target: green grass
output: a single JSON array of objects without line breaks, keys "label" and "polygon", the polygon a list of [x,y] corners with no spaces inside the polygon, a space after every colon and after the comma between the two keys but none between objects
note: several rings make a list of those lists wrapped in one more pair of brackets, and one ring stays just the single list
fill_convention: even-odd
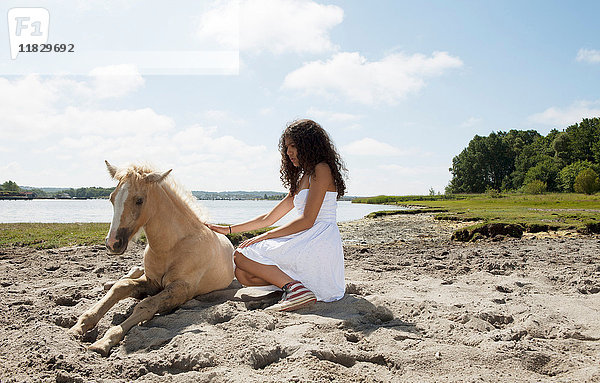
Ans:
[{"label": "green grass", "polygon": [[[15,246],[29,247],[39,249],[48,249],[69,246],[100,245],[104,245],[104,240],[108,232],[110,224],[106,223],[0,223],[0,247]],[[244,240],[266,232],[272,228],[263,229],[242,233],[235,233],[227,236],[232,242],[236,246]],[[140,240],[145,243],[145,237],[141,236]]]},{"label": "green grass", "polygon": [[389,210],[372,212],[365,217],[370,218],[374,218],[382,216],[395,215],[409,215],[425,213],[432,213],[447,212],[447,209],[433,208],[415,208],[417,209],[401,210]]},{"label": "green grass", "polygon": [[239,233],[234,233],[230,235],[226,235],[230,240],[235,247],[236,247],[242,242],[245,240],[261,234],[270,230],[274,228],[275,227],[267,227],[269,228],[265,228],[257,230],[247,232]]},{"label": "green grass", "polygon": [[67,246],[86,245],[99,245],[103,244],[109,228],[109,223],[0,223],[0,246],[25,246],[40,249],[47,249]]},{"label": "green grass", "polygon": [[360,198],[353,198],[352,203],[382,204],[401,204],[407,201],[435,201],[446,200],[463,199],[468,198],[468,195],[429,195],[421,196],[417,195],[401,196],[390,196],[380,195],[380,196]]},{"label": "green grass", "polygon": [[358,202],[367,203],[384,200],[388,203],[416,207],[432,209],[444,209],[448,211],[436,214],[436,219],[441,219],[463,221],[479,221],[485,223],[519,224],[529,231],[537,231],[541,228],[548,230],[575,229],[584,232],[595,232],[596,228],[600,223],[600,195],[588,195],[572,193],[555,193],[539,195],[511,194],[489,194],[455,195],[444,199],[439,196],[433,196],[429,199],[411,198],[413,196],[389,196],[385,199],[380,196],[370,199],[362,199]]}]

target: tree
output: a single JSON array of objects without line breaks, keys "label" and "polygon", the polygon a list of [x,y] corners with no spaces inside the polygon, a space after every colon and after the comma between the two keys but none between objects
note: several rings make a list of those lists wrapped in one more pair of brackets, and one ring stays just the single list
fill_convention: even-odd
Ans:
[{"label": "tree", "polygon": [[489,188],[497,190],[516,190],[535,180],[545,183],[548,191],[572,191],[575,178],[584,168],[591,168],[600,174],[600,118],[589,118],[567,128],[563,132],[553,129],[545,137],[533,130],[523,131],[511,130],[507,133],[502,132],[492,133],[487,137],[475,136],[461,153],[453,158],[451,172],[453,177],[445,191],[449,193],[474,192],[481,193]]},{"label": "tree", "polygon": [[596,118],[586,119],[588,118],[582,120],[582,122],[568,127],[565,131],[568,136],[569,142],[569,150],[571,153],[571,161],[581,160],[584,161],[586,160],[592,162],[598,159],[598,154],[594,150],[597,144],[600,140],[600,118]]},{"label": "tree", "polygon": [[9,181],[4,182],[1,187],[1,189],[5,191],[20,192],[21,190],[19,186],[14,182],[9,180]]},{"label": "tree", "polygon": [[575,191],[579,193],[592,194],[600,190],[600,180],[597,173],[593,170],[588,168],[580,172],[577,176],[575,180],[574,187]]},{"label": "tree", "polygon": [[552,143],[552,147],[554,151],[555,158],[560,158],[569,163],[571,159],[570,147],[571,143],[569,137],[569,135],[565,132],[560,132],[555,138]]},{"label": "tree", "polygon": [[557,177],[564,164],[561,160],[553,158],[554,157],[545,156],[534,166],[529,169],[526,174],[524,179],[524,183],[527,184],[534,180],[539,180],[547,184],[547,190],[552,191],[558,191]]},{"label": "tree", "polygon": [[595,173],[600,173],[600,165],[598,165],[588,161],[577,161],[564,167],[558,174],[558,185],[560,190],[566,192],[573,192],[575,180],[578,174],[582,171],[586,169],[591,169],[597,172]]},{"label": "tree", "polygon": [[107,188],[91,187],[86,188],[82,188],[74,189],[72,188],[63,190],[59,193],[64,193],[68,195],[73,198],[104,198],[109,196],[114,189],[115,188]]},{"label": "tree", "polygon": [[515,157],[519,155],[524,148],[530,145],[537,139],[542,136],[537,131],[533,130],[522,131],[512,129],[503,137],[504,141],[508,143],[514,153]]},{"label": "tree", "polygon": [[592,149],[595,154],[594,156],[595,162],[600,164],[600,137],[597,142],[593,144],[593,145]]},{"label": "tree", "polygon": [[519,158],[529,158],[536,152],[532,150],[532,144],[542,137],[537,131],[533,130],[522,131],[518,130],[511,130],[506,135],[504,139],[512,149],[512,159],[513,163],[511,168],[513,169],[511,174],[503,180],[502,189],[504,190],[517,189],[523,185],[525,174],[528,169],[536,163],[527,164],[521,163],[522,167],[520,172],[517,165]]},{"label": "tree", "polygon": [[489,187],[497,190],[501,189],[504,179],[512,173],[514,166],[514,153],[509,144],[503,139],[506,133],[500,132],[496,133],[492,132],[488,137],[483,137],[476,135],[469,143],[468,147],[453,159],[453,166],[449,170],[453,173],[453,177],[447,190],[451,193],[482,193]]},{"label": "tree", "polygon": [[547,186],[545,182],[538,180],[534,180],[524,185],[522,189],[524,193],[529,194],[542,194],[546,192]]},{"label": "tree", "polygon": [[[539,136],[529,145],[524,148],[515,159],[515,171],[511,174],[512,188],[517,189],[534,179],[538,179],[547,182],[548,177],[547,174],[552,166],[548,165],[553,161],[559,161],[555,164],[561,168],[565,164],[563,160],[555,157],[552,144],[560,132],[554,128],[547,136]],[[555,180],[548,183],[548,190],[555,190]],[[529,170],[537,166],[539,167],[533,171],[528,176]],[[538,165],[543,162],[545,165]]]},{"label": "tree", "polygon": [[35,188],[30,190],[33,194],[35,199],[36,198],[45,198],[49,196],[46,192],[40,189]]}]

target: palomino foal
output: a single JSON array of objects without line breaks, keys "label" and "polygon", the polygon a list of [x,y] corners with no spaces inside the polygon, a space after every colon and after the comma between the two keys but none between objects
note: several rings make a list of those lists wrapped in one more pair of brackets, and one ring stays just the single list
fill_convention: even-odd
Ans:
[{"label": "palomino foal", "polygon": [[119,343],[133,326],[150,319],[157,313],[170,311],[196,296],[227,287],[233,281],[233,246],[226,237],[209,230],[190,206],[191,196],[183,192],[167,178],[170,171],[158,173],[147,167],[135,166],[119,169],[106,162],[110,174],[119,184],[111,195],[114,215],[106,241],[107,253],[119,255],[124,253],[130,239],[143,227],[148,241],[144,254],[144,270],[132,273],[118,281],[100,301],[82,315],[69,332],[76,336],[81,336],[94,327],[106,312],[116,303],[124,298],[151,295],[137,304],[132,315],[121,324],[110,328],[103,337],[88,348],[107,356],[112,347]]}]

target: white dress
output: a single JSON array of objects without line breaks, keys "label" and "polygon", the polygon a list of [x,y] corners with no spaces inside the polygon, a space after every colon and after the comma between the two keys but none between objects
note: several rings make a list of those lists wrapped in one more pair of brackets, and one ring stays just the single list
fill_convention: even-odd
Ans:
[{"label": "white dress", "polygon": [[[275,265],[292,278],[300,281],[315,294],[319,301],[329,302],[341,299],[345,293],[344,270],[344,262],[341,238],[336,221],[337,193],[327,191],[321,207],[313,226],[309,229],[283,237],[265,240],[237,250],[248,258],[262,264],[269,265]],[[306,204],[308,189],[302,189],[294,198],[294,207],[302,214]]]}]

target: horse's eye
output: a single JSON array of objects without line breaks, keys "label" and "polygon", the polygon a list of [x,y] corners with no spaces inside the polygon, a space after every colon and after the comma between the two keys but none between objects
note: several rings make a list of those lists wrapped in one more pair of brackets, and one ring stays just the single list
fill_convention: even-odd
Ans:
[{"label": "horse's eye", "polygon": [[143,203],[143,198],[139,197],[138,197],[135,202],[137,206],[138,205],[142,205]]}]

